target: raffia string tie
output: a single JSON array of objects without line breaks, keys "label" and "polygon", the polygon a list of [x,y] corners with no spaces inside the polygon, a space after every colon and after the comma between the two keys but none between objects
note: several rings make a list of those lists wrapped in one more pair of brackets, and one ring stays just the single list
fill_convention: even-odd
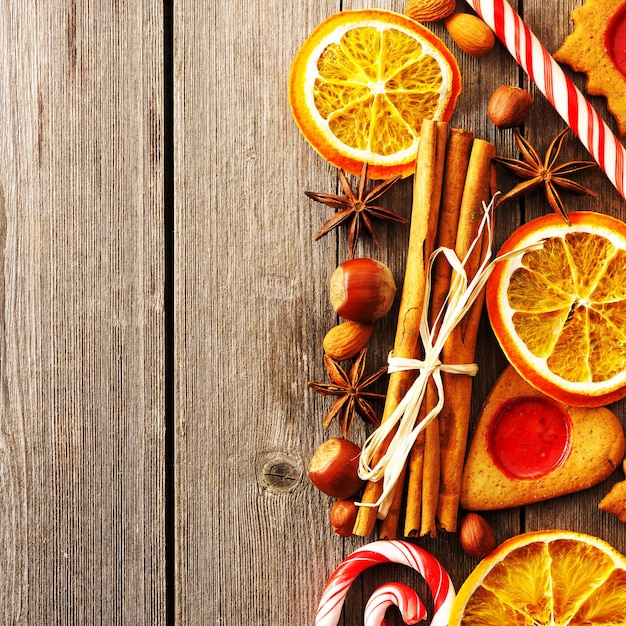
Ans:
[{"label": "raffia string tie", "polygon": [[[479,367],[475,364],[443,364],[440,360],[441,351],[447,339],[469,310],[487,282],[493,268],[491,260],[493,237],[491,216],[495,203],[495,197],[489,205],[483,204],[484,213],[477,235],[464,259],[460,260],[453,250],[441,246],[430,256],[425,288],[425,298],[420,323],[419,332],[424,351],[424,360],[395,357],[390,353],[388,360],[390,372],[414,369],[419,372],[415,381],[396,408],[370,436],[366,441],[360,457],[359,474],[363,480],[383,481],[383,488],[380,498],[374,503],[357,503],[362,506],[378,507],[377,516],[382,519],[386,517],[398,482],[417,437],[442,410],[444,403],[442,372],[475,376]],[[428,320],[433,263],[439,254],[444,254],[453,271],[453,277],[447,298],[433,325],[438,331],[435,336],[429,325]],[[480,245],[484,230],[487,229],[487,245],[476,274],[470,282],[465,269],[466,263],[475,248]],[[434,382],[438,396],[438,404],[418,422],[418,416],[430,377]],[[384,453],[379,455],[392,432],[392,437]],[[373,461],[380,456],[379,460],[372,466]]]}]

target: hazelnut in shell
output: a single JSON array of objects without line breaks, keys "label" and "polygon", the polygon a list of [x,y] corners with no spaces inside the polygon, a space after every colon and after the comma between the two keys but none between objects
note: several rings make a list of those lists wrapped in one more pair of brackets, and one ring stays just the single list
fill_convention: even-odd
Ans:
[{"label": "hazelnut in shell", "polygon": [[314,454],[309,467],[309,476],[314,485],[325,494],[336,499],[347,499],[357,493],[363,485],[363,481],[358,475],[359,459],[361,452],[361,448],[352,442],[342,438],[331,438],[326,441],[318,448]]},{"label": "hazelnut in shell", "polygon": [[336,313],[341,317],[347,320],[364,323],[372,322],[386,315],[392,307],[396,290],[396,285],[391,270],[384,263],[368,258],[355,258],[341,263],[332,274],[330,281],[330,301]]},{"label": "hazelnut in shell", "polygon": [[342,537],[352,537],[353,531],[358,511],[356,503],[352,500],[337,500],[332,506],[329,517],[333,531],[338,535]]},{"label": "hazelnut in shell", "polygon": [[497,542],[493,531],[491,527],[484,517],[474,512],[469,512],[464,518],[461,524],[459,535],[461,546],[465,552],[471,556],[482,558],[491,553],[497,547]]},{"label": "hazelnut in shell", "polygon": [[531,94],[526,90],[516,87],[508,85],[502,85],[495,90],[488,105],[487,115],[497,128],[502,130],[521,126],[526,122],[533,104],[533,99]]}]

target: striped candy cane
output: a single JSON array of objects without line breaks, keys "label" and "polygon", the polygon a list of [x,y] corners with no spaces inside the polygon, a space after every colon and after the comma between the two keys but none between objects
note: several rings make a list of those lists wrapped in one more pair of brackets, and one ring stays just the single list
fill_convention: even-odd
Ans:
[{"label": "striped candy cane", "polygon": [[626,151],[617,138],[585,97],[506,0],[465,0],[469,4],[503,43],[521,67],[577,136],[622,196],[626,199]]},{"label": "striped candy cane", "polygon": [[[434,603],[432,626],[446,626],[455,594],[455,590],[448,574],[436,558],[425,550],[408,542],[396,540],[375,541],[358,549],[348,556],[329,578],[322,595],[316,617],[316,626],[338,626],[345,598],[352,583],[366,568],[383,563],[397,563],[411,567],[422,575],[432,591]],[[366,626],[384,626],[384,607],[394,604],[400,608],[404,621],[409,624],[419,622],[426,614],[425,607],[415,592],[405,585],[398,583],[390,583],[381,587],[372,594],[366,612]]]},{"label": "striped candy cane", "polygon": [[384,619],[387,609],[394,604],[399,610],[405,624],[410,625],[419,623],[427,617],[426,608],[413,589],[402,583],[396,582],[385,584],[376,589],[367,602],[364,613],[364,626],[387,626]]}]

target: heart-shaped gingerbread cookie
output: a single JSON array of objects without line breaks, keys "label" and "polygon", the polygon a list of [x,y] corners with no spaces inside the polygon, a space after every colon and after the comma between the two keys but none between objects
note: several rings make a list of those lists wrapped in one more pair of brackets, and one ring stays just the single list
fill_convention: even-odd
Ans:
[{"label": "heart-shaped gingerbread cookie", "polygon": [[613,412],[606,408],[573,407],[557,402],[527,384],[511,366],[505,369],[491,391],[483,407],[470,444],[463,475],[461,494],[461,506],[467,510],[494,510],[525,505],[589,488],[607,478],[623,461],[626,447],[623,427]]}]

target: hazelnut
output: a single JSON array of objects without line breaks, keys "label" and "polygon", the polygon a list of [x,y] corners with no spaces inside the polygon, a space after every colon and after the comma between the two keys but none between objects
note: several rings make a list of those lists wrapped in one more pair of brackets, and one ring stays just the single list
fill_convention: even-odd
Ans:
[{"label": "hazelnut", "polygon": [[342,537],[349,537],[353,535],[353,531],[358,511],[358,508],[354,500],[337,500],[333,505],[330,512],[329,517],[333,531],[338,535]]},{"label": "hazelnut", "polygon": [[347,320],[364,323],[372,322],[386,315],[392,306],[396,290],[395,282],[391,271],[384,263],[368,258],[356,258],[341,263],[334,271],[330,280],[330,301],[336,313]]},{"label": "hazelnut", "polygon": [[322,444],[314,454],[309,467],[309,476],[314,485],[325,494],[336,499],[345,499],[354,495],[363,486],[363,481],[358,475],[359,459],[361,452],[361,448],[348,440],[340,438],[331,438]]},{"label": "hazelnut", "polygon": [[482,558],[486,556],[495,549],[497,542],[491,526],[483,517],[476,513],[468,513],[462,521],[459,536],[461,545],[464,551],[471,556]]},{"label": "hazelnut", "polygon": [[517,87],[506,85],[502,85],[494,91],[489,103],[487,112],[488,116],[497,128],[502,129],[514,128],[520,126],[526,122],[533,103],[532,95],[527,91]]}]

